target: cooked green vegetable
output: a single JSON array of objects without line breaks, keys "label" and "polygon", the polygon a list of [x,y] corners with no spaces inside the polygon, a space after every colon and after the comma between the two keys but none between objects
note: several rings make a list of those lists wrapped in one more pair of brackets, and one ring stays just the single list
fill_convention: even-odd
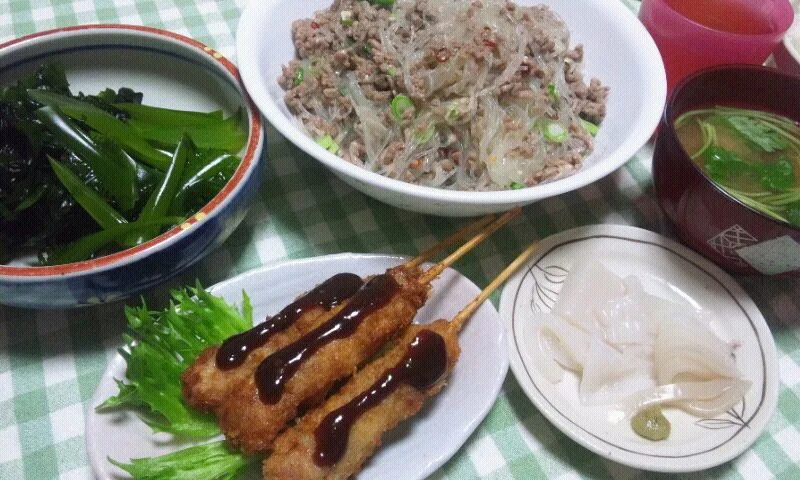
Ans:
[{"label": "cooked green vegetable", "polygon": [[155,220],[137,220],[136,222],[120,224],[83,237],[69,244],[42,253],[40,262],[45,265],[54,265],[76,262],[90,257],[92,253],[114,242],[121,243],[132,235],[140,235],[154,227],[160,227],[178,224],[182,221],[182,217],[165,217]]},{"label": "cooked green vegetable", "polygon": [[726,107],[690,111],[680,116],[675,122],[676,132],[681,143],[693,159],[713,181],[744,204],[776,219],[800,226],[800,127],[788,118],[767,112]]},{"label": "cooked green vegetable", "polygon": [[239,163],[239,158],[226,152],[221,153],[211,150],[201,152],[196,152],[185,167],[181,183],[170,206],[170,213],[176,215],[184,211],[197,211],[204,205],[196,200],[213,197],[224,185],[232,175]]},{"label": "cooked green vegetable", "polygon": [[368,2],[374,5],[390,8],[394,5],[395,1],[396,0],[368,0]]},{"label": "cooked green vegetable", "polygon": [[547,85],[548,94],[554,102],[558,102],[560,99],[560,94],[557,89],[556,85],[552,83],[551,83]]},{"label": "cooked green vegetable", "polygon": [[564,142],[568,138],[568,133],[565,127],[557,122],[552,121],[548,121],[543,124],[542,131],[545,138],[551,142],[560,143]]},{"label": "cooked green vegetable", "polygon": [[394,117],[399,121],[401,121],[405,112],[410,109],[414,109],[414,105],[412,100],[406,95],[401,94],[394,97],[391,103],[391,111]]},{"label": "cooked green vegetable", "polygon": [[412,139],[415,143],[421,145],[426,143],[431,140],[436,132],[436,124],[433,120],[429,120],[416,126],[413,134]]},{"label": "cooked green vegetable", "polygon": [[734,128],[748,140],[759,147],[766,152],[772,152],[786,148],[787,144],[786,141],[778,131],[770,124],[762,120],[745,116],[732,115],[725,118]]},{"label": "cooked green vegetable", "polygon": [[316,143],[335,155],[339,150],[339,146],[337,142],[328,134],[320,137],[316,139]]},{"label": "cooked green vegetable", "polygon": [[131,127],[108,112],[97,107],[90,103],[66,96],[39,90],[28,90],[28,94],[33,100],[42,104],[57,108],[72,118],[84,123],[94,130],[120,143],[123,148],[130,151],[133,156],[151,166],[160,170],[165,170],[169,164],[170,156],[152,146],[145,140],[139,137]]},{"label": "cooked green vegetable", "polygon": [[247,132],[243,127],[244,116],[241,110],[229,118],[212,124],[200,125],[177,124],[173,125],[156,124],[151,122],[132,118],[127,122],[140,137],[154,144],[167,147],[173,149],[184,135],[188,135],[197,147],[203,149],[217,149],[232,152],[238,152],[247,142]]},{"label": "cooked green vegetable", "polygon": [[136,176],[136,163],[113,143],[105,142],[94,142],[90,136],[80,130],[68,119],[56,109],[46,106],[35,111],[34,115],[49,132],[54,136],[55,140],[61,144],[89,166],[95,174],[101,185],[101,189],[106,192],[120,204],[122,210],[126,211],[132,209],[137,199],[135,176]]},{"label": "cooked green vegetable", "polygon": [[180,435],[204,438],[219,434],[219,429],[213,417],[193,410],[184,402],[181,392],[181,373],[208,347],[220,343],[231,336],[252,327],[252,309],[248,297],[244,293],[241,313],[222,299],[207,292],[199,285],[172,292],[173,302],[161,312],[150,312],[145,305],[138,308],[126,308],[126,315],[132,335],[125,335],[126,348],[119,350],[127,362],[126,381],[117,381],[120,390],[119,394],[105,401],[97,410],[122,407],[147,407],[151,413],[141,417],[155,431],[162,431]]},{"label": "cooked green vegetable", "polygon": [[165,455],[151,458],[132,459],[130,464],[123,464],[110,459],[110,462],[126,471],[136,480],[231,480],[241,475],[250,463],[257,461],[257,458],[249,458],[240,453],[235,451],[223,441],[219,441],[189,448]]},{"label": "cooked green vegetable", "polygon": [[208,125],[213,125],[223,121],[224,117],[223,113],[220,109],[212,112],[198,112],[192,111],[176,110],[133,103],[113,103],[115,107],[127,113],[131,119],[147,122],[154,124],[171,125],[189,125],[193,126]]},{"label": "cooked green vegetable", "polygon": [[[163,217],[169,212],[171,204],[178,190],[188,158],[193,154],[193,146],[191,141],[188,136],[184,136],[180,141],[174,153],[169,167],[164,176],[162,181],[153,192],[139,214],[139,221],[150,221]],[[158,234],[158,228],[150,231],[144,231],[133,244],[137,244],[154,237]]]},{"label": "cooked green vegetable", "polygon": [[584,128],[593,137],[597,135],[599,129],[598,125],[595,124],[584,119],[581,119],[581,122]]},{"label": "cooked green vegetable", "polygon": [[[227,119],[221,111],[196,112],[141,105],[142,94],[124,87],[116,91],[107,88],[96,95],[72,94],[62,68],[57,65],[43,65],[36,73],[0,89],[0,264],[34,253],[48,265],[68,259],[81,260],[131,246],[134,241],[146,241],[199,210],[218,193],[231,177],[240,163],[237,154],[247,142],[246,116],[242,110]],[[192,140],[194,150],[181,157],[180,165],[174,164],[175,153],[185,136]],[[138,227],[127,228],[129,235],[118,235],[117,225],[136,222]],[[54,255],[69,246],[71,255]],[[104,235],[95,235],[109,229],[114,230]],[[164,221],[167,215],[179,220]],[[97,249],[89,251],[89,245],[98,245]],[[89,235],[92,241],[79,242]],[[81,251],[85,258],[74,257]]]},{"label": "cooked green vegetable", "polygon": [[305,72],[303,68],[299,68],[295,70],[294,82],[294,86],[296,87],[300,85],[304,80],[305,74]]},{"label": "cooked green vegetable", "polygon": [[116,225],[127,223],[126,219],[109,205],[101,196],[82,182],[80,178],[76,175],[68,168],[53,159],[48,157],[52,168],[58,178],[67,190],[80,205],[96,220],[99,225],[105,229],[110,228]]}]

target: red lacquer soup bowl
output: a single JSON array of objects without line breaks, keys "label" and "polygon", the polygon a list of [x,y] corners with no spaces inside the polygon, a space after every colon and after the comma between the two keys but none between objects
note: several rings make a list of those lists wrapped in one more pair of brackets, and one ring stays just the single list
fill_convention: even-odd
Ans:
[{"label": "red lacquer soup bowl", "polygon": [[704,70],[686,79],[676,87],[669,99],[661,122],[653,159],[653,174],[658,201],[665,214],[674,224],[681,239],[704,256],[730,271],[738,273],[772,275],[800,275],[800,227],[770,217],[746,205],[730,195],[707,177],[700,167],[695,164],[679,142],[674,127],[675,120],[687,111],[721,105],[743,107],[772,112],[800,121],[800,77],[791,76],[766,67],[730,65]]}]

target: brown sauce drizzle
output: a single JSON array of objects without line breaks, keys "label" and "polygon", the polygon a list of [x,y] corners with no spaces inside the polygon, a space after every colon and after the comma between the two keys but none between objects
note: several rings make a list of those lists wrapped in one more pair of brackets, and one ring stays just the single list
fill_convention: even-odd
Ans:
[{"label": "brown sauce drizzle", "polygon": [[255,381],[261,401],[267,404],[276,404],[282,396],[285,384],[291,379],[303,362],[325,345],[332,341],[350,336],[365,317],[387,304],[400,288],[394,277],[386,274],[375,276],[363,286],[339,312],[330,319],[295,342],[271,354],[262,361],[255,373]]},{"label": "brown sauce drizzle", "polygon": [[228,370],[241,366],[252,351],[264,345],[275,333],[285,330],[306,312],[317,307],[330,310],[355,294],[364,284],[363,280],[357,275],[350,273],[341,273],[333,276],[287,306],[277,314],[249,330],[231,337],[222,343],[216,354],[216,366],[222,370]]},{"label": "brown sauce drizzle", "polygon": [[442,336],[432,330],[421,330],[410,343],[406,356],[367,389],[349,402],[328,414],[315,429],[316,449],[314,457],[315,464],[320,467],[329,467],[340,461],[346,451],[351,428],[357,419],[368,410],[376,406],[404,383],[409,385],[420,391],[430,387],[440,379],[445,372],[448,364],[446,345]]}]

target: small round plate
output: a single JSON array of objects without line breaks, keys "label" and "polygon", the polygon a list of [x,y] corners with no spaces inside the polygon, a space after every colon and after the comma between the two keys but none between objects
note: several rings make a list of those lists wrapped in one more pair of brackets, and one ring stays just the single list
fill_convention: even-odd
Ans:
[{"label": "small round plate", "polygon": [[[395,479],[400,471],[405,479],[422,479],[431,474],[458,450],[484,418],[494,403],[508,369],[505,332],[497,312],[490,302],[484,302],[458,336],[462,353],[445,389],[415,417],[384,436],[383,444],[358,477],[368,479]],[[405,259],[393,256],[358,254],[340,254],[287,262],[254,270],[216,285],[209,290],[232,303],[240,303],[243,290],[247,292],[253,305],[254,318],[261,319],[278,311],[290,301],[336,273],[347,271],[364,276],[381,272],[400,263]],[[116,355],[105,372],[92,399],[86,422],[87,451],[95,474],[101,480],[130,477],[109,462],[108,458],[126,463],[131,459],[165,454],[193,445],[164,434],[155,435],[131,410],[97,414],[93,409],[118,391],[114,379],[125,379],[126,365],[121,355]],[[433,290],[427,303],[417,314],[415,322],[424,323],[442,318],[451,319],[481,291],[476,285],[453,269],[447,269],[432,285]]]},{"label": "small round plate", "polygon": [[[649,231],[631,227],[600,225],[569,230],[543,240],[536,255],[508,281],[501,297],[500,312],[508,330],[511,368],[526,394],[545,417],[564,433],[588,449],[615,462],[646,470],[664,472],[685,472],[702,470],[727,462],[748,449],[764,430],[776,407],[779,383],[775,344],[765,320],[752,300],[732,278],[718,267],[682,245]],[[715,330],[741,343],[736,352],[736,364],[743,377],[754,382],[743,401],[725,414],[713,419],[700,419],[674,409],[664,411],[673,426],[670,437],[662,442],[653,442],[637,436],[626,421],[614,423],[607,419],[605,407],[584,406],[578,398],[578,376],[568,372],[563,381],[554,385],[541,374],[530,353],[534,311],[549,311],[557,299],[562,284],[577,259],[585,258],[588,252],[608,269],[620,276],[635,275],[640,278],[647,292],[667,299],[679,297],[716,314]]]}]

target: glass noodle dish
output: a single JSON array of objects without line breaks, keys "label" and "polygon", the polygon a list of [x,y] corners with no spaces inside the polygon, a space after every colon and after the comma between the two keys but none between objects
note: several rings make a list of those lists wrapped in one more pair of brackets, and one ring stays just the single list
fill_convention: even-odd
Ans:
[{"label": "glass noodle dish", "polygon": [[523,7],[504,0],[373,0],[367,1],[335,0],[329,9],[316,12],[313,17],[295,21],[292,28],[298,58],[285,65],[279,83],[286,91],[284,100],[304,131],[323,147],[347,161],[386,176],[421,185],[461,190],[493,190],[522,188],[568,175],[578,170],[593,148],[593,136],[605,114],[607,89],[597,78],[585,84],[582,71],[583,46],[570,46],[568,28],[548,6]]}]

